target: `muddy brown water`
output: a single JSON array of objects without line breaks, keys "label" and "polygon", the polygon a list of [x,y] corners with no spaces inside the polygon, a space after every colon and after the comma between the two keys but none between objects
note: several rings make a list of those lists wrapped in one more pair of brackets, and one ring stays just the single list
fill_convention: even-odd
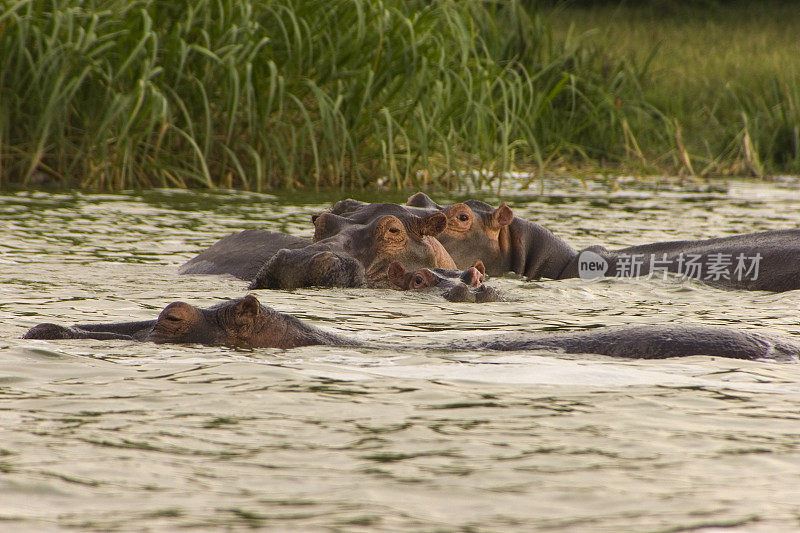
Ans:
[{"label": "muddy brown water", "polygon": [[[83,340],[39,341],[19,339],[28,328],[43,321],[63,323],[150,319],[167,303],[181,299],[202,306],[245,294],[245,283],[229,278],[176,275],[177,266],[223,235],[243,228],[265,228],[309,236],[309,216],[338,198],[158,191],[110,195],[71,193],[3,193],[0,202],[0,530],[222,530],[260,528],[278,531],[712,531],[794,531],[800,528],[800,364],[698,357],[661,361],[637,361],[546,353],[453,353],[405,346],[505,331],[535,331],[619,324],[696,323],[799,335],[800,290],[782,294],[727,292],[677,279],[537,282],[506,278],[491,281],[509,301],[482,305],[449,303],[427,295],[382,290],[318,289],[255,292],[263,303],[347,335],[390,342],[396,349],[306,348],[284,351]],[[669,239],[718,236],[800,226],[800,187],[789,180],[776,184],[732,184],[728,190],[704,189],[686,192],[632,185],[611,194],[599,186],[546,185],[542,194],[518,192],[504,196],[519,215],[545,224],[577,247],[600,243],[616,247]],[[362,197],[398,201],[400,196]]]}]

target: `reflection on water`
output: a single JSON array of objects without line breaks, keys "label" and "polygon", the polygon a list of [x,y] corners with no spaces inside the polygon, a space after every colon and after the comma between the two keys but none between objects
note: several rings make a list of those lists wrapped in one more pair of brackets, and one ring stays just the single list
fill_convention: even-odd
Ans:
[{"label": "reflection on water", "polygon": [[[309,236],[309,217],[339,197],[275,197],[253,194],[156,191],[121,195],[23,193],[0,196],[0,519],[10,527],[41,531],[66,527],[93,530],[268,528],[276,530],[677,531],[727,527],[750,531],[791,531],[800,526],[800,365],[737,361],[701,357],[664,361],[633,361],[542,353],[460,353],[423,349],[420,345],[491,332],[580,328],[612,324],[692,322],[798,334],[799,291],[783,294],[723,292],[695,283],[654,280],[527,282],[511,278],[492,280],[509,301],[482,305],[453,304],[424,295],[362,289],[256,291],[264,304],[359,338],[381,340],[398,349],[311,347],[287,351],[153,345],[113,341],[24,341],[19,338],[33,324],[150,319],[167,303],[180,299],[202,306],[245,293],[245,283],[234,279],[177,276],[175,267],[223,235],[243,228],[265,228]],[[518,193],[504,197],[518,214],[544,224],[577,247],[599,244],[614,246],[795,227],[800,223],[800,190],[789,181],[775,185],[734,184],[729,191],[704,188],[689,193],[627,185],[623,191],[547,186],[544,195]],[[402,196],[363,197],[367,200],[402,201]]]}]

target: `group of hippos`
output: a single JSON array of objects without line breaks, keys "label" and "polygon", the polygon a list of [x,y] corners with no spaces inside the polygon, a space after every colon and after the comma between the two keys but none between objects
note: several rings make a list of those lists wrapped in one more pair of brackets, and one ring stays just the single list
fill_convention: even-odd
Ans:
[{"label": "group of hippos", "polygon": [[[597,245],[578,251],[543,226],[516,216],[505,202],[497,208],[476,199],[443,207],[421,192],[410,197],[405,205],[390,203],[367,203],[350,199],[335,203],[330,210],[313,216],[314,234],[311,239],[265,230],[244,230],[223,238],[178,268],[181,274],[228,274],[249,282],[249,289],[292,289],[302,287],[360,287],[434,291],[452,302],[485,302],[501,300],[500,293],[485,284],[485,276],[501,276],[511,271],[529,279],[549,279],[650,276],[660,273],[690,277],[724,289],[783,292],[800,288],[800,229],[778,230],[702,240],[668,241],[611,250]],[[263,305],[251,294],[203,309],[178,301],[167,306],[155,320],[107,324],[83,324],[67,327],[49,323],[36,325],[23,336],[32,339],[123,339],[164,343],[194,343],[231,346],[289,348],[312,345],[364,346],[369,344],[317,328]],[[435,347],[456,350],[540,350],[640,358],[704,355],[744,359],[799,360],[800,344],[787,337],[709,326],[672,325],[604,327],[582,331],[484,336],[479,340],[450,342]]]}]

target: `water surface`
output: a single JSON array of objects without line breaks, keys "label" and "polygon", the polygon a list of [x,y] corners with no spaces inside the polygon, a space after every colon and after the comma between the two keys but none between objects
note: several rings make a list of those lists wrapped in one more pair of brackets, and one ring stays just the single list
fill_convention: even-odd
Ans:
[{"label": "water surface", "polygon": [[[204,307],[245,293],[245,282],[229,278],[176,275],[176,267],[225,234],[250,227],[310,235],[310,217],[338,197],[156,191],[113,195],[73,193],[5,193],[0,205],[0,527],[27,530],[158,530],[266,528],[278,531],[705,531],[719,526],[748,531],[795,531],[800,525],[800,364],[697,357],[663,361],[637,361],[546,353],[462,353],[406,347],[498,332],[591,327],[614,324],[698,323],[797,335],[800,291],[778,294],[719,291],[695,282],[635,279],[588,283],[578,280],[527,282],[512,278],[491,280],[509,301],[479,305],[449,303],[427,295],[380,290],[318,289],[255,292],[263,303],[347,335],[388,342],[397,349],[306,348],[281,351],[85,340],[35,341],[19,339],[28,328],[43,321],[63,323],[152,319],[164,305],[179,299]],[[800,226],[800,190],[792,180],[776,184],[732,184],[728,190],[701,186],[687,192],[629,184],[611,193],[599,185],[546,185],[541,192],[517,191],[503,197],[519,215],[544,224],[577,247],[600,243],[613,247],[665,240],[718,236]],[[401,202],[400,196],[363,197]]]}]

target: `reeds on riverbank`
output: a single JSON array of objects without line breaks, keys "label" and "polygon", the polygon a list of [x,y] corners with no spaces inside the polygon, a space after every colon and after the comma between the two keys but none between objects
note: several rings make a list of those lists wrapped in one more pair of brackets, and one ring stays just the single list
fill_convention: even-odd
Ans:
[{"label": "reeds on riverbank", "polygon": [[[615,51],[582,30],[569,32],[556,18],[523,8],[518,2],[488,3],[477,1],[194,0],[186,4],[168,1],[4,0],[0,20],[0,184],[36,186],[44,183],[112,190],[141,187],[229,187],[259,190],[326,187],[359,188],[379,183],[392,188],[436,186],[446,188],[516,169],[541,172],[566,167],[614,167],[646,172],[723,172],[739,167],[753,173],[798,169],[798,86],[788,76],[754,88],[727,87],[727,100],[710,100],[700,114],[678,86],[655,91],[657,56]],[[719,123],[719,136],[698,135],[695,121],[710,131]]]},{"label": "reeds on riverbank", "polygon": [[640,151],[653,168],[705,175],[732,174],[757,176],[782,172],[796,174],[800,172],[800,40],[797,30],[800,25],[800,11],[795,3],[766,0],[762,2],[683,2],[677,1],[628,3],[620,7],[610,4],[579,2],[566,8],[548,9],[547,16],[558,39],[578,32],[606,55],[629,63],[628,69],[647,71],[642,78],[641,97],[660,119],[661,127],[655,122],[631,123]]}]

